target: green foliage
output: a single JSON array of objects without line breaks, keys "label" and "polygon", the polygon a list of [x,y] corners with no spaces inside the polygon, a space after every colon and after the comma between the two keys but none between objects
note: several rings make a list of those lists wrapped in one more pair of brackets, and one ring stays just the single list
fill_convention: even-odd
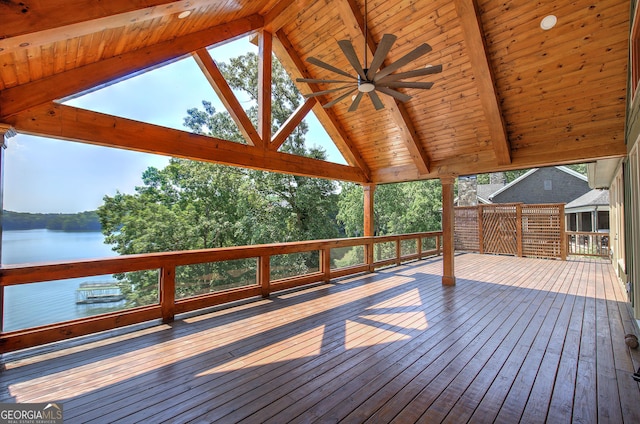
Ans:
[{"label": "green foliage", "polygon": [[22,213],[3,210],[2,221],[3,230],[15,230],[46,229],[72,232],[89,231],[101,231],[100,222],[96,211],[90,211],[73,214],[63,214],[49,213],[45,214],[39,213]]},{"label": "green foliage", "polygon": [[[342,235],[334,220],[338,212],[336,186],[332,181],[257,171],[173,158],[165,169],[148,168],[143,175],[143,186],[137,187],[134,194],[117,193],[114,197],[106,196],[98,212],[106,239],[116,252],[123,254],[187,250],[316,239],[333,238]],[[238,269],[233,263],[212,263],[200,266],[180,267],[176,273],[181,298],[239,284],[230,277]],[[190,108],[184,124],[193,132],[243,143],[242,135],[228,113],[216,111],[210,102],[202,101],[203,109]],[[274,78],[273,126],[276,130],[302,102],[302,98],[280,64],[274,62]],[[257,56],[249,53],[220,66],[231,87],[245,92],[257,102]],[[138,305],[157,297],[157,276],[153,272],[118,276],[131,287],[126,293],[129,304]],[[307,128],[303,123],[287,140],[280,150],[325,160],[324,150],[305,148],[304,138]],[[318,268],[318,254],[285,255],[275,267],[287,267],[301,273]],[[255,104],[246,112],[255,124],[257,117]]]},{"label": "green foliage", "polygon": [[[427,231],[438,231],[441,227],[440,219],[441,201],[441,186],[437,180],[429,180],[406,183],[388,184],[377,186],[374,195],[374,230],[376,235],[400,234]],[[351,183],[342,183],[337,220],[342,225],[347,236],[355,237],[364,235],[363,222],[363,190],[361,186]]]}]

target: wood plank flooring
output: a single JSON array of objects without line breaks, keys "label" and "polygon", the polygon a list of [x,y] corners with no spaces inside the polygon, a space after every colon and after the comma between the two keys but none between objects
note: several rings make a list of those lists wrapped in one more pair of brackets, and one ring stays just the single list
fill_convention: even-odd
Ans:
[{"label": "wood plank flooring", "polygon": [[86,343],[66,342],[51,348],[6,355],[1,380],[0,402],[62,402],[66,423],[140,422],[257,423],[311,422],[380,423],[503,423],[640,422],[640,387],[631,377],[640,364],[640,351],[627,349],[623,336],[638,330],[610,265],[603,259],[544,260],[472,254],[456,255],[456,287],[441,286],[442,263],[439,258],[424,260],[260,300],[106,338],[90,338]]}]

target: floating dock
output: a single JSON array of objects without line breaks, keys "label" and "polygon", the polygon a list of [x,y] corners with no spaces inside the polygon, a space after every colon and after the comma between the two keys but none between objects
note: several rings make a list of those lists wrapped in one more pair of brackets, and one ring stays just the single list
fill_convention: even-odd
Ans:
[{"label": "floating dock", "polygon": [[76,291],[76,304],[94,304],[111,303],[123,301],[125,297],[122,293],[120,288],[116,282],[85,282],[80,284],[79,288]]}]

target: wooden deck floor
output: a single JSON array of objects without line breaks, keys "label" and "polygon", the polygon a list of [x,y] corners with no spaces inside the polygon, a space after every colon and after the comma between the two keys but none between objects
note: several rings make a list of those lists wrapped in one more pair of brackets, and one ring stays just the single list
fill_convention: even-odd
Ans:
[{"label": "wooden deck floor", "polygon": [[624,335],[635,328],[620,287],[606,262],[596,259],[559,261],[465,254],[456,257],[457,286],[444,288],[440,283],[441,259],[426,260],[214,312],[81,345],[70,346],[28,357],[6,357],[6,370],[1,373],[1,402],[62,402],[67,423],[107,422],[294,422],[449,423],[582,422],[640,423],[640,388],[631,375],[639,365],[640,353],[625,346]]}]

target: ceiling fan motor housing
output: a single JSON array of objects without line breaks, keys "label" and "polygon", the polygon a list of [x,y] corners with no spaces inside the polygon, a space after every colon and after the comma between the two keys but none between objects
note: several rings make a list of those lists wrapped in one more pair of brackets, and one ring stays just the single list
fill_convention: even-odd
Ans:
[{"label": "ceiling fan motor housing", "polygon": [[[366,79],[362,79],[362,77],[358,75],[358,91],[365,93],[371,92],[375,89],[375,85],[373,81],[370,81]],[[369,69],[364,69],[364,74],[366,75],[368,70]]]}]

